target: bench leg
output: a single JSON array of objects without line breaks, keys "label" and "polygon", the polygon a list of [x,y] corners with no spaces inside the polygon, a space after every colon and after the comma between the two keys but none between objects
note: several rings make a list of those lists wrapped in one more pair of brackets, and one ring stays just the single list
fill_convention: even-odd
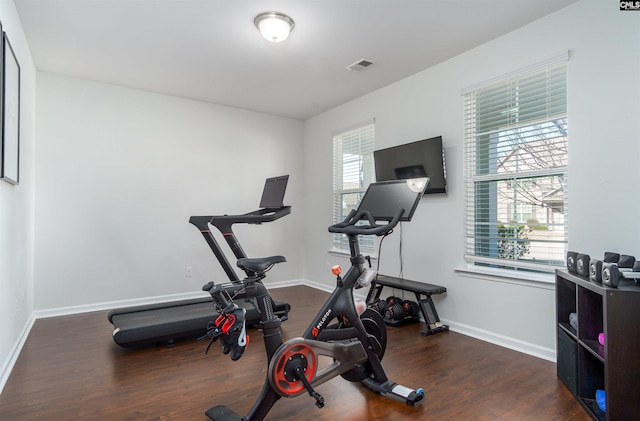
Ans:
[{"label": "bench leg", "polygon": [[374,302],[380,298],[381,293],[384,286],[382,285],[376,285],[373,281],[370,289],[367,295],[366,301],[367,305],[368,305]]},{"label": "bench leg", "polygon": [[443,331],[449,329],[447,325],[442,324],[439,318],[434,304],[429,294],[425,299],[421,299],[419,293],[415,293],[418,302],[423,316],[426,324],[426,330],[420,333],[424,336]]}]

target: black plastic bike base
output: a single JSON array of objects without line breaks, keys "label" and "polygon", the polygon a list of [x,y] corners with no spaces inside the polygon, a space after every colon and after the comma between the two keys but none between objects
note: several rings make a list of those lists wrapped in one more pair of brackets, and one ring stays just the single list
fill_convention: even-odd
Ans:
[{"label": "black plastic bike base", "polygon": [[221,405],[210,408],[205,414],[212,420],[217,421],[245,421],[246,419],[227,407],[222,405]]},{"label": "black plastic bike base", "polygon": [[388,381],[381,384],[372,378],[367,378],[362,381],[363,384],[372,390],[385,396],[395,398],[404,401],[407,406],[414,406],[414,404],[424,399],[424,390],[421,388],[416,390]]}]

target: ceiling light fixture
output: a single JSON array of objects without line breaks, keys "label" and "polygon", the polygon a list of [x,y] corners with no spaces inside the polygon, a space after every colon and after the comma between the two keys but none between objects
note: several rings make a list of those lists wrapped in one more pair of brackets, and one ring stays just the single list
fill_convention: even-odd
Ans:
[{"label": "ceiling light fixture", "polygon": [[291,30],[293,30],[295,23],[290,17],[283,13],[271,11],[273,12],[264,12],[255,17],[254,22],[255,25],[265,39],[272,42],[279,42],[283,41],[288,37]]}]

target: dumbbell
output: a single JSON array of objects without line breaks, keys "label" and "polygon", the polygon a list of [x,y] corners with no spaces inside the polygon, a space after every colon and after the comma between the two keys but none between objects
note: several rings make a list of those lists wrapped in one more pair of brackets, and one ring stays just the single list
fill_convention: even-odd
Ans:
[{"label": "dumbbell", "polygon": [[405,316],[404,314],[403,301],[397,297],[389,297],[387,300],[387,307],[384,314],[386,319],[393,320],[402,320]]},{"label": "dumbbell", "polygon": [[634,282],[639,282],[640,278],[640,261],[635,261],[632,268],[632,272],[624,272],[624,277],[629,279],[633,279],[636,281]]},{"label": "dumbbell", "polygon": [[640,279],[640,264],[636,264],[635,257],[628,255],[619,255],[617,263],[609,262],[602,262],[602,283],[607,286],[617,288],[621,278],[636,279]]},{"label": "dumbbell", "polygon": [[634,256],[626,255],[620,255],[617,264],[620,270],[624,272],[632,272],[636,260]]},{"label": "dumbbell", "polygon": [[387,307],[387,303],[386,300],[383,300],[379,299],[369,305],[369,307],[377,311],[380,315],[384,315]]},{"label": "dumbbell", "polygon": [[613,252],[605,252],[603,260],[591,259],[589,265],[589,278],[593,281],[600,283],[602,283],[602,267],[603,263],[613,263],[617,264],[620,259],[620,254]]},{"label": "dumbbell", "polygon": [[415,302],[410,300],[404,300],[403,305],[404,313],[405,317],[412,317],[419,316],[419,313],[420,309],[418,303]]},{"label": "dumbbell", "polygon": [[605,252],[604,255],[604,259],[603,261],[607,263],[618,263],[618,262],[620,258],[620,254],[612,252]]},{"label": "dumbbell", "polygon": [[602,283],[607,286],[615,288],[619,285],[620,274],[619,269],[616,263],[603,262],[602,267]]}]

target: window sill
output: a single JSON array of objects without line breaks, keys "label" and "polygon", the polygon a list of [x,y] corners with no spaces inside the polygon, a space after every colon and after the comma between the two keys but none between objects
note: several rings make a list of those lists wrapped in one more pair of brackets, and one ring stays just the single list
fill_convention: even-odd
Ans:
[{"label": "window sill", "polygon": [[494,282],[498,282],[551,290],[555,289],[555,274],[543,274],[499,269],[472,267],[455,267],[454,271],[465,277],[480,279]]}]

